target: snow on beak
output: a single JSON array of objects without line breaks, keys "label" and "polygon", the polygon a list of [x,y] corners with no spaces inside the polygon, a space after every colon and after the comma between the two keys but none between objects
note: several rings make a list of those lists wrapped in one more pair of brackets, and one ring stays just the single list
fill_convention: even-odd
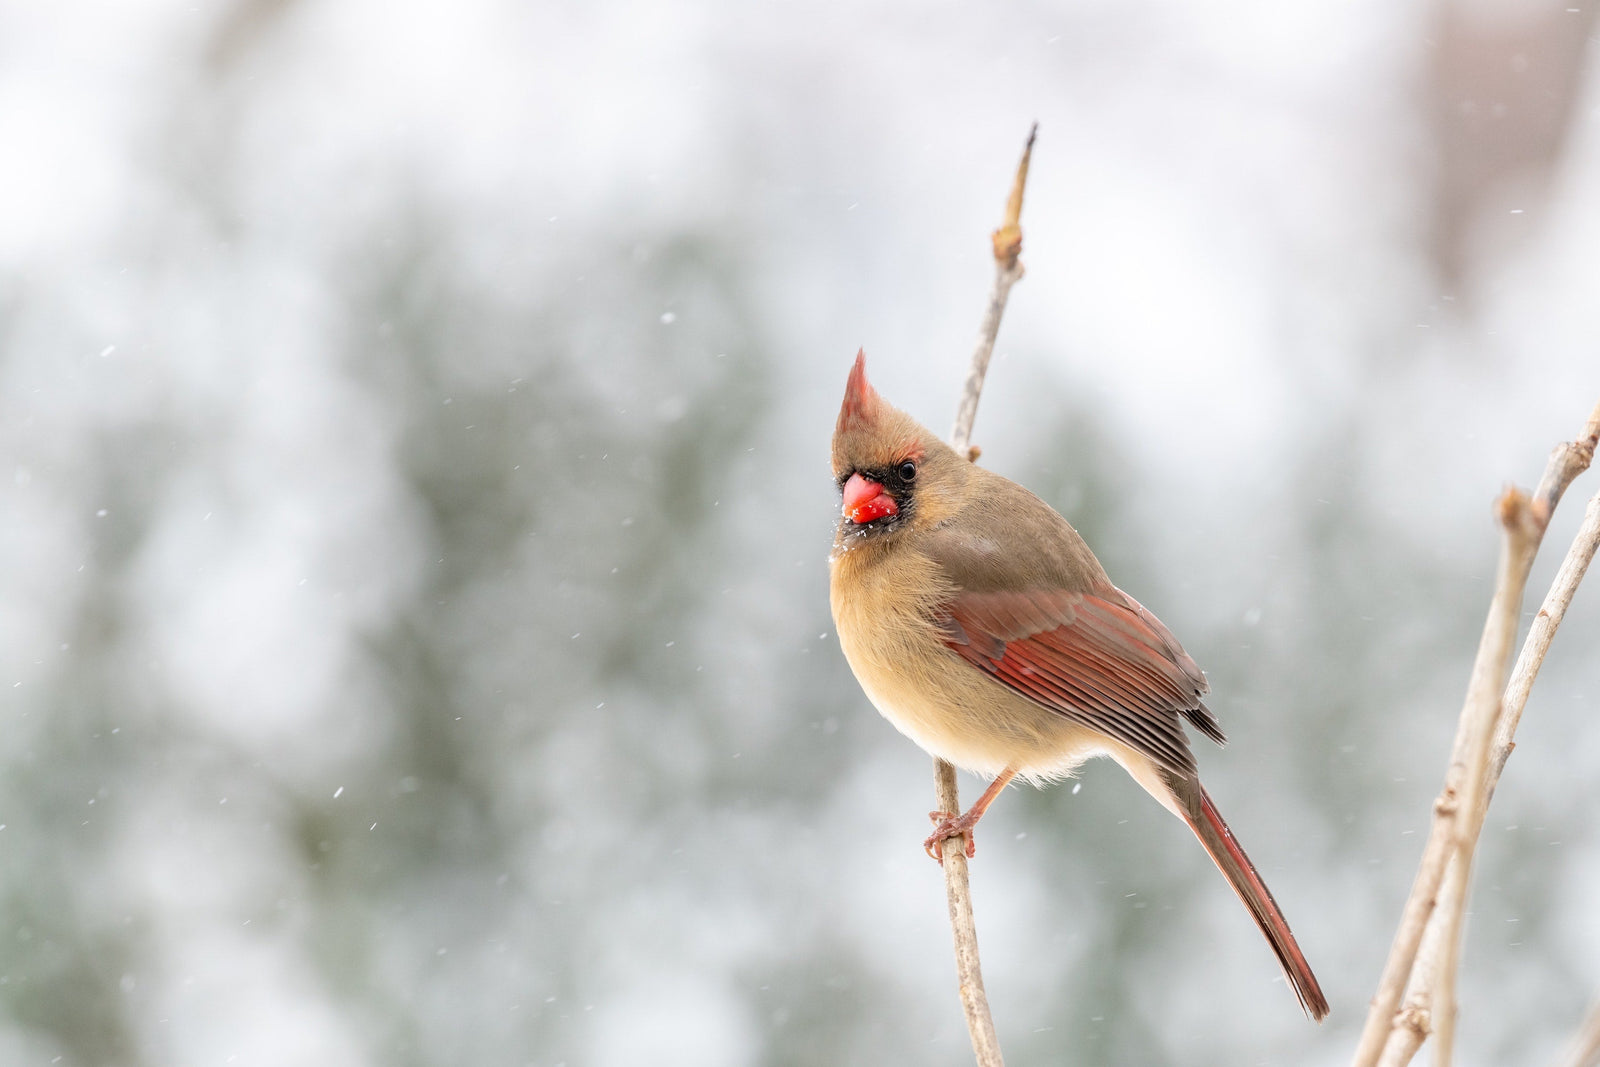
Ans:
[{"label": "snow on beak", "polygon": [[893,498],[884,492],[881,484],[870,480],[857,473],[853,473],[844,485],[842,507],[844,516],[856,524],[864,524],[881,518],[898,514],[898,507]]}]

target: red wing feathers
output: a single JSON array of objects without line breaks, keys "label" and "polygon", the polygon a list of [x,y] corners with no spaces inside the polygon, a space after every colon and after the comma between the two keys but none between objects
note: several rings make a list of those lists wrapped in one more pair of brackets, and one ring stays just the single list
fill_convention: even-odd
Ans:
[{"label": "red wing feathers", "polygon": [[1192,775],[1196,768],[1178,718],[1182,714],[1213,740],[1223,741],[1220,728],[1200,700],[1207,687],[1203,674],[1159,620],[1131,598],[1112,587],[1102,595],[1039,589],[1016,592],[962,592],[947,602],[943,621],[947,645],[965,660],[1027,698],[1128,745],[1174,771]]}]

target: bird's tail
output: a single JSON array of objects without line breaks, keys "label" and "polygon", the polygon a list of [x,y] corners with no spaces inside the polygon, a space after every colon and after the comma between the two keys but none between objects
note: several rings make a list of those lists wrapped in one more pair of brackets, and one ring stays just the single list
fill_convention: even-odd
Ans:
[{"label": "bird's tail", "polygon": [[1277,957],[1306,1014],[1319,1023],[1329,1012],[1329,1005],[1287,922],[1268,889],[1199,781],[1168,773],[1164,776],[1175,794],[1181,813],[1255,920]]}]

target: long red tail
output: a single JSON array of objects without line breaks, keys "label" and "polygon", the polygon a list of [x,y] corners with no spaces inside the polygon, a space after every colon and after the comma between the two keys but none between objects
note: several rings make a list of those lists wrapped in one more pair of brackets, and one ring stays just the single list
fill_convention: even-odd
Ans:
[{"label": "long red tail", "polygon": [[1305,1012],[1319,1023],[1329,1012],[1329,1006],[1311,969],[1270,892],[1198,780],[1174,782],[1169,778],[1192,829],[1252,915],[1275,953]]}]

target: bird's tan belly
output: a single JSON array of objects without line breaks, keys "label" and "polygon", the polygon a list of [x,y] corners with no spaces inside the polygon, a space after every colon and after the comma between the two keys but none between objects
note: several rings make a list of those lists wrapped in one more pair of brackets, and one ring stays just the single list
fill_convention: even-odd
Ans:
[{"label": "bird's tan belly", "polygon": [[966,663],[945,646],[933,623],[909,613],[890,626],[849,626],[846,613],[836,613],[843,650],[868,698],[894,726],[928,752],[967,770],[993,775],[1010,766],[1029,778],[1043,779],[1062,776],[1091,756],[1105,750],[1102,738],[1059,714],[1028,701]]}]

